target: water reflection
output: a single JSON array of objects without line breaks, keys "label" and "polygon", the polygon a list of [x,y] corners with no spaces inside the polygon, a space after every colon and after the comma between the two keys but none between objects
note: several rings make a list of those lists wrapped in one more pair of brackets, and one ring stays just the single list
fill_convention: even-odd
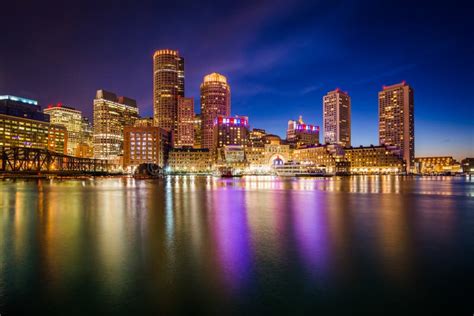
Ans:
[{"label": "water reflection", "polygon": [[[74,181],[2,181],[0,187],[0,303],[12,310],[32,311],[46,305],[58,310],[66,308],[78,312],[152,311],[167,314],[186,311],[187,306],[199,306],[198,311],[210,313],[232,312],[244,308],[256,308],[264,313],[269,302],[279,301],[290,306],[297,304],[323,304],[313,291],[329,291],[344,296],[353,290],[384,293],[386,286],[393,291],[409,292],[424,273],[420,266],[437,263],[431,259],[446,255],[455,258],[462,252],[466,261],[453,261],[459,271],[467,269],[472,261],[472,239],[466,237],[474,220],[473,214],[466,212],[474,207],[472,196],[474,183],[464,179],[446,178],[440,179],[379,176],[321,179],[280,179],[273,177],[246,177],[239,179],[185,176],[164,178],[160,180],[102,179]],[[30,301],[26,307],[19,303]]]}]

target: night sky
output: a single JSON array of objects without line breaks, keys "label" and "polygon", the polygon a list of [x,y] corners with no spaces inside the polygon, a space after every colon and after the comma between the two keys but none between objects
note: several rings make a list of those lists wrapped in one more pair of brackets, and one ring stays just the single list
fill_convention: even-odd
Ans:
[{"label": "night sky", "polygon": [[152,116],[152,55],[155,50],[165,48],[177,49],[185,59],[186,95],[195,97],[196,111],[199,112],[199,85],[204,75],[215,71],[227,75],[232,91],[232,114],[249,115],[251,125],[284,136],[288,119],[296,119],[301,114],[307,123],[322,125],[322,97],[328,91],[338,87],[349,92],[352,99],[352,145],[378,144],[378,112],[377,94],[383,84],[393,84],[405,80],[415,89],[416,155],[454,155],[457,159],[474,155],[474,30],[469,2],[411,1],[240,1],[171,1],[161,4],[157,1],[79,1],[5,1],[0,8],[0,94],[9,94],[37,99],[43,107],[50,103],[60,102],[83,110],[86,116],[92,116],[92,102],[96,90],[103,88],[138,100],[141,116]]}]

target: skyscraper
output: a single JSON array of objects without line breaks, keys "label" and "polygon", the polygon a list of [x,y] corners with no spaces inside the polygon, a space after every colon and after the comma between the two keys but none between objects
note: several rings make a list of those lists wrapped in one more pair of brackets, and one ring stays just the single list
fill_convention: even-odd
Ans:
[{"label": "skyscraper", "polygon": [[379,92],[378,96],[379,104],[379,141],[381,145],[394,145],[400,148],[400,153],[406,163],[407,172],[413,172],[414,164],[414,90],[404,81],[401,83],[388,86],[383,86],[383,90]]},{"label": "skyscraper", "polygon": [[190,98],[178,97],[178,111],[177,117],[178,123],[176,136],[173,140],[173,147],[192,147],[194,144],[194,120],[195,116],[194,109],[194,99]]},{"label": "skyscraper", "polygon": [[201,86],[201,108],[202,130],[202,148],[206,148],[211,149],[213,145],[213,131],[214,119],[219,115],[226,116],[224,117],[230,116],[230,109],[231,105],[230,98],[230,87],[227,83],[226,77],[217,73],[211,73],[213,74],[206,75]]},{"label": "skyscraper", "polygon": [[351,146],[351,100],[349,95],[338,88],[327,93],[323,98],[323,117],[324,139],[324,143],[331,144],[337,143],[344,147]]},{"label": "skyscraper", "polygon": [[102,159],[114,159],[123,154],[123,131],[125,126],[133,126],[138,116],[138,108],[135,100],[124,97],[117,97],[116,94],[102,90],[98,90],[94,102],[93,114],[94,118],[94,132],[93,136],[94,146],[94,157]]},{"label": "skyscraper", "polygon": [[180,57],[178,51],[166,49],[162,50],[158,50],[154,53],[153,60],[153,103],[155,125],[169,132],[177,133],[177,117],[178,97],[184,97],[184,59]]}]

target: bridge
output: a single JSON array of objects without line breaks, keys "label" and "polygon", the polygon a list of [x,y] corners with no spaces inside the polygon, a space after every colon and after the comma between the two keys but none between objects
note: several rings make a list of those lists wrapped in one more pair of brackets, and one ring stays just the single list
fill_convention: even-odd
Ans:
[{"label": "bridge", "polygon": [[53,174],[64,175],[87,174],[106,174],[111,172],[119,166],[107,160],[76,157],[43,149],[35,148],[13,147],[0,147],[0,174],[4,173],[9,174]]}]

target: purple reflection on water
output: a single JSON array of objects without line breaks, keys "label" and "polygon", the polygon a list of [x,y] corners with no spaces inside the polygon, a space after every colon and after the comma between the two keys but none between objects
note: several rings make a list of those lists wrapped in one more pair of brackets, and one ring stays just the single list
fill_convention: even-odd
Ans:
[{"label": "purple reflection on water", "polygon": [[316,277],[327,276],[329,265],[329,240],[327,215],[324,203],[324,195],[322,191],[314,190],[315,191],[299,192],[292,197],[294,230],[299,252],[307,267],[309,275]]},{"label": "purple reflection on water", "polygon": [[217,257],[219,261],[222,277],[229,288],[233,291],[241,289],[248,278],[251,266],[250,232],[248,226],[247,213],[245,200],[245,192],[232,186],[220,186],[212,192],[212,200],[215,210],[213,217],[212,229],[214,233],[217,247]]}]

